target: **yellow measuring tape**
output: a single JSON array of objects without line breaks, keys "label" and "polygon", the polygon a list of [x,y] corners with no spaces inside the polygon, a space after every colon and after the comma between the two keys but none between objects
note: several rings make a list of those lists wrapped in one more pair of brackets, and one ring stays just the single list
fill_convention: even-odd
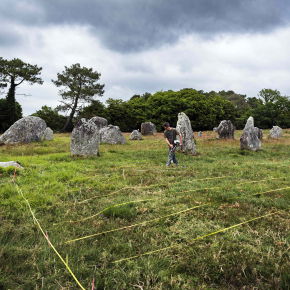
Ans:
[{"label": "yellow measuring tape", "polygon": [[[34,222],[35,223],[37,224],[39,228],[46,240],[47,240],[47,237],[40,225],[33,212],[29,203],[29,202],[24,196],[21,190],[17,185],[18,184],[14,183],[18,192],[23,198],[26,202],[29,208],[31,214],[33,218]],[[80,283],[73,273],[68,265],[61,256],[58,252],[53,245],[49,239],[49,243],[52,248],[55,252],[66,267],[79,286],[81,287],[81,289],[85,290],[85,289]]]},{"label": "yellow measuring tape", "polygon": [[[121,230],[138,226],[147,224],[148,223],[152,222],[165,218],[183,213],[187,212],[194,209],[199,208],[203,206],[208,206],[214,203],[207,203],[202,205],[193,207],[188,209],[184,210],[171,214],[157,218],[139,223],[135,224],[129,226],[111,230],[95,234],[83,237],[65,242],[66,243],[68,243],[85,239],[103,234],[104,234]],[[242,198],[250,196],[253,196],[270,192],[278,191],[286,189],[290,189],[290,187],[284,187],[286,188],[275,189],[277,190],[272,190],[264,192],[257,193],[250,195],[235,197],[228,198],[225,200],[228,200]]]},{"label": "yellow measuring tape", "polygon": [[256,220],[269,216],[273,215],[286,210],[281,210],[279,211],[251,219],[241,223],[228,227],[218,231],[213,232],[203,236],[198,237],[194,239],[181,244],[176,244],[172,246],[167,247],[157,250],[152,251],[142,254],[134,256],[130,256],[132,257],[121,259],[110,263],[119,263],[119,262],[128,260],[136,258],[143,256],[152,254],[158,252],[170,249],[175,247],[179,247],[184,245],[184,244],[193,242],[197,240],[202,239],[209,236],[214,235],[218,233],[223,232],[228,230],[239,226],[250,222]]},{"label": "yellow measuring tape", "polygon": [[63,221],[52,225],[55,225],[53,226],[58,225],[63,223],[78,222],[79,222],[87,220],[99,215],[105,211],[111,208],[117,207],[120,206],[131,203],[135,203],[149,201],[154,200],[156,199],[145,199],[147,200],[142,200],[126,202],[126,203],[119,204],[109,207],[106,208],[96,214],[79,220],[73,221]]}]

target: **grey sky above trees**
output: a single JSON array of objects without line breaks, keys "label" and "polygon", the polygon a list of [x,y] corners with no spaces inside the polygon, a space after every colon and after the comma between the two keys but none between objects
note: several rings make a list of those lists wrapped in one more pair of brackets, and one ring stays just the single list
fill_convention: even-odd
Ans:
[{"label": "grey sky above trees", "polygon": [[158,1],[148,0],[101,1],[81,0],[49,0],[0,0],[0,56],[6,59],[19,58],[26,62],[31,62],[43,67],[42,75],[45,82],[41,88],[28,87],[21,89],[34,94],[31,99],[18,99],[23,106],[24,114],[33,113],[43,105],[56,106],[58,98],[56,89],[48,82],[64,67],[76,63],[92,68],[102,74],[100,82],[106,84],[105,95],[99,100],[104,101],[109,97],[127,99],[134,95],[171,89],[176,90],[189,87],[206,91],[215,90],[233,90],[238,93],[253,97],[263,88],[278,89],[282,95],[290,95],[289,74],[289,63],[288,48],[290,44],[290,3],[285,0],[243,0],[239,1],[227,0],[162,0]]}]

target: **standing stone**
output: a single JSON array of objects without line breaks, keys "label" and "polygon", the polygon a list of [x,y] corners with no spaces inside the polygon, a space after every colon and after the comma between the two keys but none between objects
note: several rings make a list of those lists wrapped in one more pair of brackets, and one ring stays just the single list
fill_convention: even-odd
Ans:
[{"label": "standing stone", "polygon": [[100,135],[98,127],[97,127],[93,121],[88,121],[84,118],[80,119],[76,123],[71,135],[71,142],[70,146],[71,150],[71,155],[93,156],[97,156],[98,155],[98,151],[100,144]]},{"label": "standing stone", "polygon": [[254,121],[253,117],[249,117],[244,129],[242,135],[240,139],[240,148],[242,149],[246,149],[254,151],[261,150],[261,143],[258,137],[257,131],[254,127]]},{"label": "standing stone", "polygon": [[218,132],[218,139],[234,139],[235,129],[235,127],[230,120],[222,120],[217,128],[214,128],[214,131]]},{"label": "standing stone", "polygon": [[118,126],[117,126],[110,125],[106,127],[101,129],[100,131],[100,135],[101,141],[102,142],[110,144],[122,144],[126,143],[126,140],[124,136]]},{"label": "standing stone", "polygon": [[282,134],[283,131],[282,128],[281,128],[278,126],[272,126],[274,127],[270,130],[269,135],[271,138],[280,138]]},{"label": "standing stone", "polygon": [[262,140],[263,136],[263,130],[258,128],[259,127],[254,127],[254,129],[257,135],[259,140]]},{"label": "standing stone", "polygon": [[200,130],[198,133],[198,137],[202,137],[202,132]]},{"label": "standing stone", "polygon": [[133,130],[130,136],[130,140],[142,140],[142,137],[139,131],[138,130],[134,130],[134,132]]},{"label": "standing stone", "polygon": [[149,122],[144,122],[146,123],[142,123],[141,126],[141,134],[144,135],[153,135],[156,130],[157,132],[156,127],[153,123]]},{"label": "standing stone", "polygon": [[29,116],[21,119],[17,121],[6,131],[4,133],[0,138],[0,145],[3,144],[27,143],[29,143],[33,141],[37,142],[41,142],[41,139],[47,126],[46,127],[46,122],[42,119],[38,117],[33,116]]},{"label": "standing stone", "polygon": [[89,120],[92,121],[96,124],[99,129],[99,130],[103,128],[108,126],[108,122],[107,119],[100,117],[94,117]]},{"label": "standing stone", "polygon": [[5,168],[10,166],[15,167],[16,167],[17,164],[17,168],[21,169],[25,169],[23,167],[16,162],[14,161],[10,161],[8,162],[0,162],[0,167],[4,167]]},{"label": "standing stone", "polygon": [[194,140],[194,135],[192,130],[191,123],[188,117],[184,112],[178,114],[178,119],[176,127],[177,131],[179,131],[181,133],[182,137],[182,143],[181,150],[183,150],[185,152],[190,153],[194,155],[196,155],[196,148]]},{"label": "standing stone", "polygon": [[48,127],[47,127],[44,132],[43,139],[43,140],[47,140],[49,141],[53,140],[53,130],[52,130]]}]

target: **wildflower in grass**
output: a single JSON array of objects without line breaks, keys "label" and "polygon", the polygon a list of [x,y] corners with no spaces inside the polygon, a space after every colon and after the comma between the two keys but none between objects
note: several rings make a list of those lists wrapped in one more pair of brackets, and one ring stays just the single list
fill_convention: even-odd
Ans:
[{"label": "wildflower in grass", "polygon": [[100,214],[100,217],[102,217],[102,214]]},{"label": "wildflower in grass", "polygon": [[104,219],[107,219],[107,217],[104,217]]}]

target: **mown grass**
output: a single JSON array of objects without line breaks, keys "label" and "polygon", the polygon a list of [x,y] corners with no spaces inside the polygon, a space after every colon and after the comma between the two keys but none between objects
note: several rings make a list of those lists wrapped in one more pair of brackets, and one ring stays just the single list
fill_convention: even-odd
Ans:
[{"label": "mown grass", "polygon": [[[96,289],[290,289],[289,232],[290,183],[288,176],[290,164],[290,130],[284,130],[283,138],[276,140],[267,138],[268,131],[264,132],[263,150],[255,153],[239,150],[240,130],[236,134],[236,140],[217,140],[215,132],[204,132],[202,138],[197,138],[198,156],[178,155],[179,167],[165,168],[168,150],[161,134],[145,137],[143,141],[129,141],[129,134],[125,134],[128,143],[121,145],[100,144],[100,157],[71,157],[70,152],[70,134],[55,134],[55,141],[0,147],[0,161],[17,161],[26,169],[17,171],[15,181],[30,204],[34,214],[44,231],[48,233],[50,240],[85,289],[91,289],[94,277]],[[14,173],[14,168],[0,169],[0,289],[81,289],[41,233],[34,221],[25,201],[11,181]],[[280,212],[195,241],[194,239],[276,211]],[[95,236],[72,242],[68,241],[91,235]],[[133,256],[137,257],[116,263],[116,261]]]}]

